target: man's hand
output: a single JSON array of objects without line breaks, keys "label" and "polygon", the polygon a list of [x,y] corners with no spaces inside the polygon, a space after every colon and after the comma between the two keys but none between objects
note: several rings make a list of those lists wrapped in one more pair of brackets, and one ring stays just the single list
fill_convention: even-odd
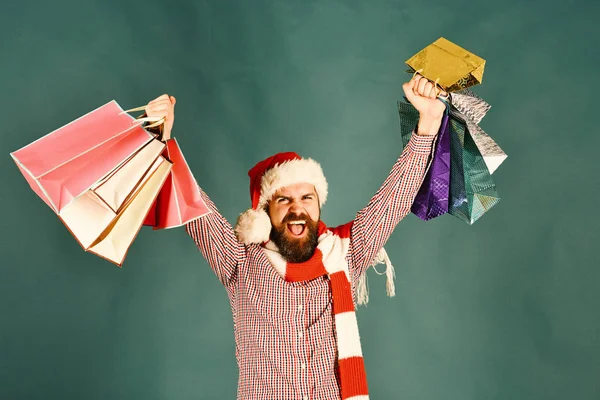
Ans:
[{"label": "man's hand", "polygon": [[174,121],[174,109],[176,102],[175,97],[164,94],[148,103],[145,109],[146,115],[149,117],[165,118],[165,121],[162,127],[162,138],[164,142],[170,139]]},{"label": "man's hand", "polygon": [[420,117],[417,132],[420,135],[436,135],[440,127],[442,118],[446,107],[444,103],[437,99],[438,94],[446,95],[446,93],[437,88],[435,84],[419,74],[416,74],[411,80],[403,85],[405,95],[412,105],[419,111]]}]

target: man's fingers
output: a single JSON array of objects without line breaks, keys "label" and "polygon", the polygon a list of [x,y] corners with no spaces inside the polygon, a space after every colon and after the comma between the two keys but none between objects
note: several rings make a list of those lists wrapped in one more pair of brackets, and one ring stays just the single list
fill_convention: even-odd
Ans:
[{"label": "man's fingers", "polygon": [[170,118],[169,117],[171,113],[171,107],[165,104],[153,104],[155,105],[150,105],[146,110],[146,114],[151,117],[168,118]]},{"label": "man's fingers", "polygon": [[414,82],[409,81],[404,84],[403,83],[403,88],[406,98],[412,103],[418,95],[416,93],[413,86],[414,86]]},{"label": "man's fingers", "polygon": [[159,119],[159,121],[151,123],[147,127],[152,127],[160,125],[167,127],[169,132],[166,133],[167,139],[170,134],[170,127],[172,126],[172,122],[174,118],[174,106],[176,102],[175,97],[167,94],[164,94],[150,101],[145,108],[145,112],[147,117]]},{"label": "man's fingers", "polygon": [[424,90],[424,96],[428,97],[429,98],[435,98],[436,96],[435,97],[436,92],[434,84],[431,82],[427,82],[427,83]]},{"label": "man's fingers", "polygon": [[415,94],[418,94],[418,87],[420,83],[424,78],[421,75],[417,74],[411,81],[411,88]]},{"label": "man's fingers", "polygon": [[162,103],[157,103],[152,105],[151,107],[154,109],[159,110],[167,110],[172,107],[170,102],[166,103],[164,102],[160,102]]},{"label": "man's fingers", "polygon": [[418,81],[422,78],[424,77],[419,73],[417,73],[419,72],[415,73],[411,79],[411,81]]},{"label": "man's fingers", "polygon": [[425,96],[425,89],[428,83],[427,79],[421,79],[419,82],[419,83],[417,91],[419,95],[424,96]]},{"label": "man's fingers", "polygon": [[168,106],[160,105],[153,105],[149,107],[145,110],[149,113],[156,114],[165,114],[169,112],[170,111]]},{"label": "man's fingers", "polygon": [[162,95],[150,101],[148,104],[156,104],[165,101],[171,103],[169,95],[165,94]]},{"label": "man's fingers", "polygon": [[147,107],[152,109],[155,110],[160,110],[169,109],[173,107],[173,104],[170,99],[166,98],[166,99],[155,100],[149,103]]},{"label": "man's fingers", "polygon": [[154,101],[148,104],[152,106],[155,107],[170,107],[172,104],[170,100],[168,99],[163,99],[161,100]]},{"label": "man's fingers", "polygon": [[412,90],[413,94],[418,96],[430,98],[436,98],[438,90],[433,82],[420,75],[417,75],[407,83],[409,88]]}]

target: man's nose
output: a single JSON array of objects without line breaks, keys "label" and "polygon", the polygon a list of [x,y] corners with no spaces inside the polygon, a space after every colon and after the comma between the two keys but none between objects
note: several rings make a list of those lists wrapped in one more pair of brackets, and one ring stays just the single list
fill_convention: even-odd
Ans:
[{"label": "man's nose", "polygon": [[303,207],[300,201],[296,200],[293,200],[291,205],[288,211],[298,214],[302,211],[303,211]]}]

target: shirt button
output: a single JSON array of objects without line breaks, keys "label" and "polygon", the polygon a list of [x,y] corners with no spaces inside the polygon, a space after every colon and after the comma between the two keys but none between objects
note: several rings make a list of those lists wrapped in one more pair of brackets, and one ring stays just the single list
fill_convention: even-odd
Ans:
[{"label": "shirt button", "polygon": [[303,399],[304,400],[308,400],[308,396],[304,396]]},{"label": "shirt button", "polygon": [[299,334],[300,339],[301,338],[303,337],[303,333],[301,331]]},{"label": "shirt button", "polygon": [[306,364],[304,363],[301,364],[301,369],[304,370],[306,369]]},{"label": "shirt button", "polygon": [[302,305],[299,305],[298,308],[299,311],[302,311],[303,307]]}]

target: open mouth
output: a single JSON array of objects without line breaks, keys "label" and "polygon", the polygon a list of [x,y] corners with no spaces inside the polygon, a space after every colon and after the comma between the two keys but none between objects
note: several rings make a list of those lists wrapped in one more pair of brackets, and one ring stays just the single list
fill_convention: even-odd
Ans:
[{"label": "open mouth", "polygon": [[291,233],[292,236],[297,237],[302,237],[306,230],[306,221],[293,221],[287,224],[288,231]]}]

